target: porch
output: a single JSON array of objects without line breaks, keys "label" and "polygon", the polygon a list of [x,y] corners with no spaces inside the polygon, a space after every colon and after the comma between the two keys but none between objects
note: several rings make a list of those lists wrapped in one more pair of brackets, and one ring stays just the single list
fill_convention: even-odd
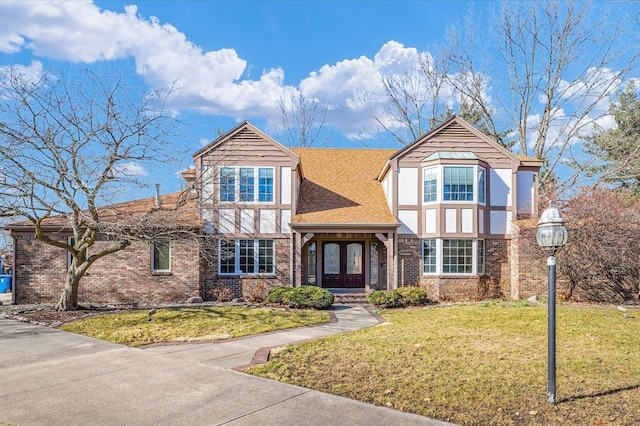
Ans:
[{"label": "porch", "polygon": [[329,290],[338,295],[345,294],[366,294],[375,290],[392,288],[394,281],[394,232],[389,232],[295,232],[295,256],[296,274],[294,286],[307,284],[315,285]]}]

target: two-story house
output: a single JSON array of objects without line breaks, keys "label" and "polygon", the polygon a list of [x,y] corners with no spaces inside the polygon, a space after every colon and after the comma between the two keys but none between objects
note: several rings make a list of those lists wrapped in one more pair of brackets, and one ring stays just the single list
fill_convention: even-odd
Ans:
[{"label": "two-story house", "polygon": [[[198,271],[189,270],[189,279],[198,279],[199,294],[210,299],[216,288],[230,288],[238,298],[257,285],[269,287],[311,284],[336,291],[363,292],[409,285],[423,285],[435,301],[477,299],[489,282],[506,297],[525,295],[518,289],[519,257],[513,253],[511,221],[521,218],[535,217],[537,213],[537,177],[542,161],[513,155],[456,115],[401,150],[363,149],[287,148],[246,121],[198,151],[193,156],[195,167],[182,175],[195,188],[196,216],[203,224],[202,232],[216,237],[210,255],[204,257],[195,250],[188,257],[200,259]],[[164,294],[153,281],[143,280],[144,285],[156,286],[152,291],[141,288],[136,294],[141,302],[151,303],[176,299],[176,293]],[[168,288],[186,274],[183,261],[168,250],[172,267],[162,278]],[[16,276],[17,288],[39,285]],[[18,229],[10,227],[19,250]],[[152,264],[138,266],[152,275]],[[17,256],[15,263],[29,262]],[[92,286],[90,277],[82,286]]]}]

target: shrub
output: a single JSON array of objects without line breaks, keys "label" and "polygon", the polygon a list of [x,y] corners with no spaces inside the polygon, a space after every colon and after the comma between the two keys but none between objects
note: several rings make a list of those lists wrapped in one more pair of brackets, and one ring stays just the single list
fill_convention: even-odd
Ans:
[{"label": "shrub", "polygon": [[398,289],[390,291],[375,291],[368,296],[368,301],[375,306],[381,308],[397,308],[407,306],[422,306],[428,304],[430,301],[425,290],[417,287],[402,287]]},{"label": "shrub", "polygon": [[273,288],[267,295],[265,300],[269,303],[276,304],[298,309],[327,309],[332,306],[334,299],[333,294],[327,290],[313,286],[302,286],[298,288],[284,287]]},{"label": "shrub", "polygon": [[268,286],[266,282],[262,281],[256,281],[247,286],[243,291],[243,295],[245,300],[250,303],[262,303],[265,301],[268,290]]},{"label": "shrub", "polygon": [[214,289],[213,289],[212,293],[216,301],[221,302],[230,302],[234,297],[233,291],[230,288],[226,287],[218,287]]},{"label": "shrub", "polygon": [[383,291],[379,290],[375,291],[368,296],[368,299],[374,306],[384,308],[395,308],[404,306],[404,301],[400,293],[396,290],[388,291]]},{"label": "shrub", "polygon": [[295,289],[290,287],[276,287],[267,293],[265,300],[268,303],[280,305],[288,305],[293,293]]},{"label": "shrub", "polygon": [[406,305],[411,306],[422,306],[427,304],[430,302],[426,291],[418,287],[402,287],[397,290],[400,295],[404,301]]},{"label": "shrub", "polygon": [[294,308],[303,308],[326,309],[330,308],[333,304],[334,298],[333,294],[327,290],[313,286],[302,286],[295,289],[292,300],[290,300],[290,306]]}]

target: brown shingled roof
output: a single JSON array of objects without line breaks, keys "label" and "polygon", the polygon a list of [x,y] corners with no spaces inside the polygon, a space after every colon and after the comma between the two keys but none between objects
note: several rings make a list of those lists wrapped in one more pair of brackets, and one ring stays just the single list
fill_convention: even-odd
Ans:
[{"label": "brown shingled roof", "polygon": [[[181,191],[160,196],[160,209],[155,206],[156,199],[152,197],[125,202],[99,208],[101,222],[106,223],[122,222],[126,224],[131,224],[142,221],[157,224],[163,223],[171,227],[200,227],[202,223],[197,216],[196,203],[194,198]],[[46,218],[42,223],[42,227],[63,229],[67,227],[68,223],[67,217],[63,215]],[[33,223],[29,221],[22,221],[7,225],[5,229],[21,229],[33,227]]]},{"label": "brown shingled roof", "polygon": [[293,225],[299,224],[380,225],[398,225],[397,219],[391,214],[380,183],[375,179],[389,157],[397,151],[393,150],[369,149],[328,149],[298,148],[292,150],[300,157],[305,179],[301,184],[297,213],[292,219]]}]

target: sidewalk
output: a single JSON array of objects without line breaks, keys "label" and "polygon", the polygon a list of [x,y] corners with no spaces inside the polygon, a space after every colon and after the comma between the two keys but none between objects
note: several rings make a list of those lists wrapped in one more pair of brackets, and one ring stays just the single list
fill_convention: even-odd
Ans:
[{"label": "sidewalk", "polygon": [[334,313],[338,321],[315,326],[280,331],[226,341],[210,343],[178,344],[151,346],[144,350],[158,354],[199,362],[207,365],[228,368],[239,368],[249,365],[256,355],[264,362],[269,348],[276,347],[326,336],[373,326],[378,324],[377,320],[362,307],[353,307],[341,305],[334,305]]},{"label": "sidewalk", "polygon": [[445,423],[299,387],[260,378],[223,368],[218,365],[244,364],[261,339],[269,346],[276,346],[286,341],[311,338],[354,329],[373,324],[375,320],[362,308],[337,309],[338,323],[268,334],[219,344],[172,346],[159,346],[144,350],[135,349],[53,329],[0,318],[0,423],[26,425],[76,425],[97,424],[158,425],[370,425],[445,425]]}]

